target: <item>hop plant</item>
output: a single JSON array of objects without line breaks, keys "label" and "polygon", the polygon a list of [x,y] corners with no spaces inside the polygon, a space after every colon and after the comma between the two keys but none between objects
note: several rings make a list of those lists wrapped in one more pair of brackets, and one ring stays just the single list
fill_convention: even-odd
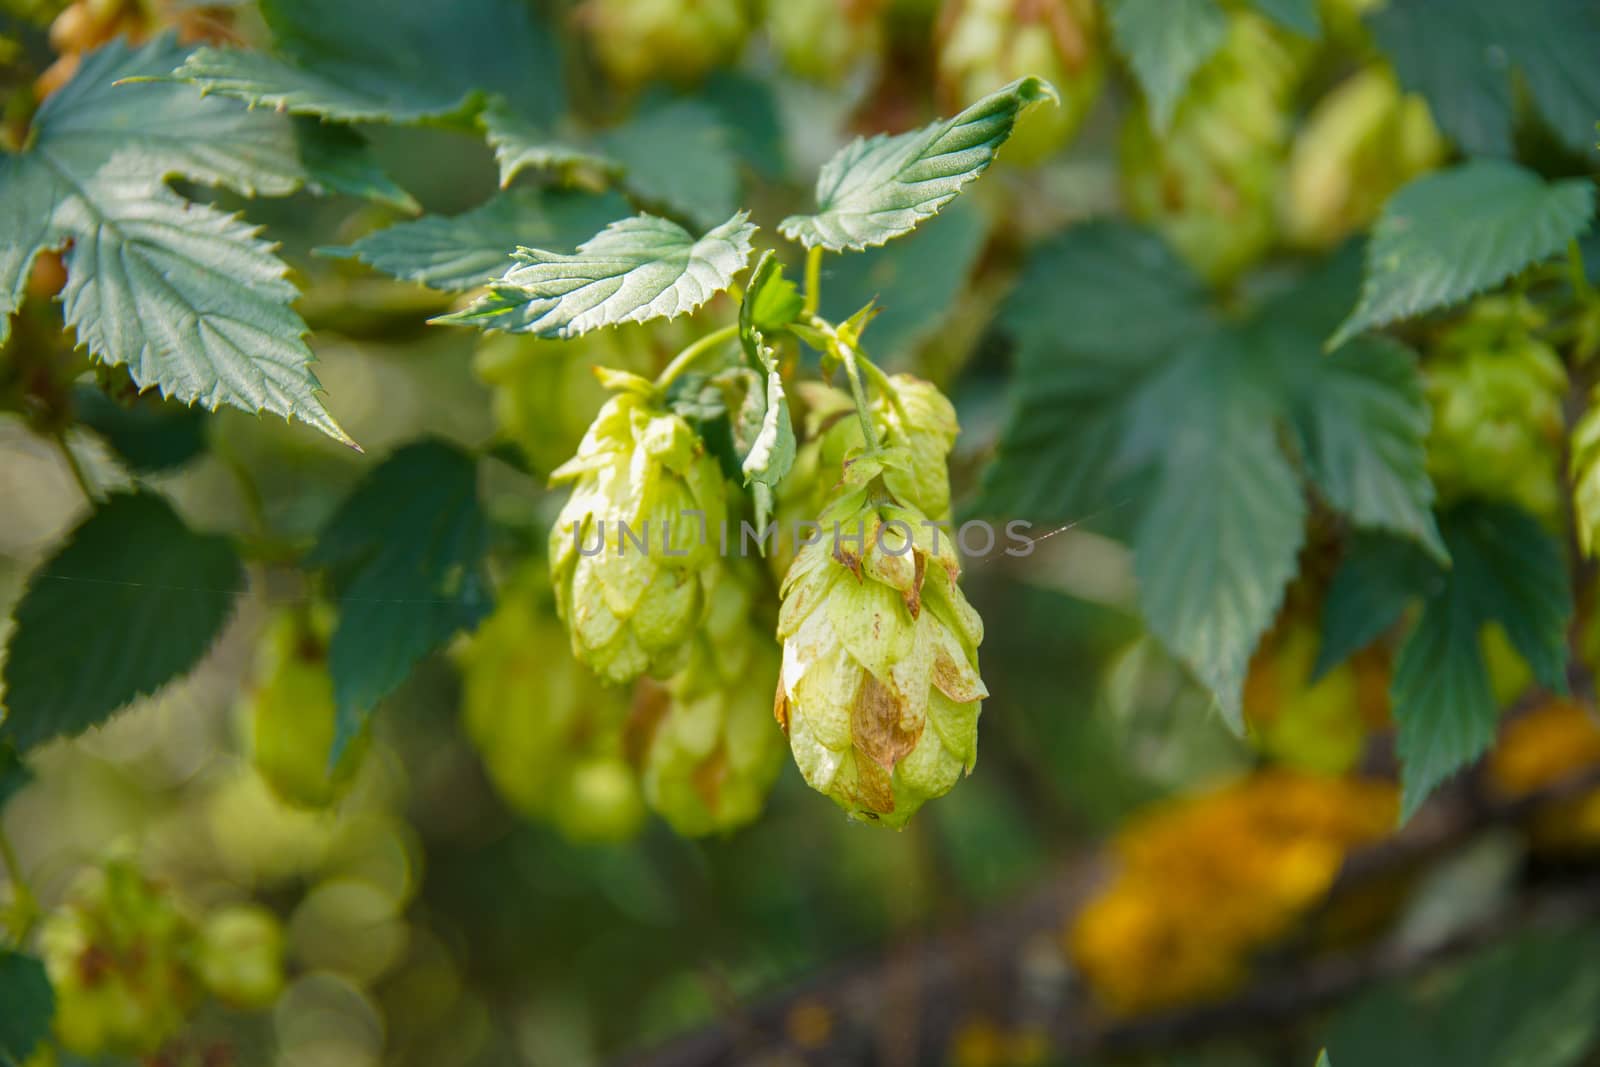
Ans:
[{"label": "hop plant", "polygon": [[1060,107],[1036,112],[1018,127],[1005,149],[1005,158],[1024,165],[1036,164],[1066,146],[1101,93],[1105,70],[1104,50],[1099,34],[1099,14],[1095,0],[948,0],[941,16],[937,62],[940,90],[952,106],[963,107],[1026,74],[1037,74],[1056,86],[1060,94]]},{"label": "hop plant", "polygon": [[240,708],[250,732],[252,764],[281,801],[300,808],[325,808],[341,798],[361,765],[368,742],[365,732],[348,744],[336,764],[329,765],[336,735],[336,706],[327,661],[327,642],[333,626],[332,613],[320,605],[312,609],[282,611],[264,630],[257,653],[255,686],[246,693]]},{"label": "hop plant", "polygon": [[594,420],[573,458],[552,474],[552,483],[573,482],[574,488],[550,535],[551,574],[560,613],[570,629],[574,655],[606,680],[621,685],[647,672],[663,678],[683,668],[690,640],[704,616],[708,583],[714,580],[717,560],[715,530],[728,512],[721,468],[687,420],[658,406],[652,383],[632,375],[607,371],[606,382],[617,391]]},{"label": "hop plant", "polygon": [[687,666],[661,686],[647,684],[636,704],[628,735],[647,803],[683,835],[698,836],[735,829],[757,818],[784,760],[784,738],[772,721],[770,695],[777,687],[780,657],[769,626],[760,625],[759,599],[766,590],[763,573],[753,561],[729,559],[712,587],[707,620],[694,641]]},{"label": "hop plant", "polygon": [[284,985],[284,939],[282,925],[272,913],[253,905],[235,905],[222,908],[206,916],[199,930],[196,958],[198,976],[205,989],[222,1002],[234,1007],[247,1010],[262,1010],[276,1001]]},{"label": "hop plant", "polygon": [[783,583],[778,635],[783,642],[783,663],[775,710],[805,781],[857,817],[899,829],[926,800],[945,794],[975,763],[977,720],[986,689],[976,668],[983,623],[957,586],[960,565],[950,538],[929,527],[926,513],[893,497],[884,475],[896,466],[908,473],[910,460],[903,450],[865,453],[849,462],[835,495],[819,517],[824,536],[800,550]]},{"label": "hop plant", "polygon": [[1560,522],[1563,493],[1561,449],[1564,430],[1563,404],[1569,381],[1558,353],[1538,336],[1544,314],[1523,298],[1506,296],[1481,299],[1434,346],[1424,367],[1427,394],[1434,417],[1428,442],[1428,465],[1442,498],[1477,495],[1514,502],[1550,523]]},{"label": "hop plant", "polygon": [[825,84],[836,84],[852,71],[876,60],[884,48],[885,0],[819,0],[797,4],[789,0],[765,0],[765,25],[776,51],[788,69],[801,76]]},{"label": "hop plant", "polygon": [[1304,65],[1303,47],[1255,15],[1233,13],[1224,46],[1193,78],[1164,135],[1153,129],[1147,107],[1134,110],[1127,119],[1120,145],[1122,187],[1129,214],[1156,227],[1197,271],[1213,281],[1227,281],[1268,251],[1277,236],[1278,191],[1286,165],[1293,94]]},{"label": "hop plant", "polygon": [[138,1056],[153,1054],[182,1028],[199,1001],[200,989],[192,969],[195,929],[168,892],[147,879],[127,861],[115,860],[84,873],[71,889],[66,902],[44,920],[38,941],[56,998],[55,1033],[65,1049],[83,1056],[115,1055]]},{"label": "hop plant", "polygon": [[[1516,800],[1545,787],[1554,786],[1600,764],[1600,721],[1591,708],[1569,700],[1552,700],[1509,722],[1493,751],[1489,763],[1489,780],[1494,791],[1507,800]],[[1600,789],[1551,805],[1537,814],[1534,824],[1534,839],[1540,847],[1557,852],[1592,851],[1600,846]]]},{"label": "hop plant", "polygon": [[1313,680],[1312,672],[1320,642],[1318,628],[1309,622],[1292,616],[1266,637],[1251,662],[1243,693],[1243,711],[1254,740],[1263,751],[1292,768],[1328,774],[1348,772],[1359,760],[1369,733],[1387,723],[1389,669],[1386,652],[1378,648],[1362,653]]},{"label": "hop plant", "polygon": [[744,0],[586,0],[579,14],[598,61],[610,78],[627,90],[655,80],[666,80],[681,84],[695,82],[715,68],[735,59],[749,30]]},{"label": "hop plant", "polygon": [[50,25],[49,40],[60,56],[35,82],[35,92],[41,99],[60,89],[76,73],[82,54],[93,50],[119,36],[140,42],[169,27],[176,29],[180,41],[185,43],[226,41],[232,38],[232,13],[226,4],[197,4],[174,0],[75,0],[60,11]]},{"label": "hop plant", "polygon": [[1356,73],[1320,101],[1295,139],[1284,188],[1283,221],[1287,239],[1304,247],[1329,248],[1371,223],[1390,194],[1413,178],[1439,165],[1448,147],[1433,122],[1427,103],[1419,96],[1402,93],[1390,69],[1374,65]]},{"label": "hop plant", "polygon": [[554,615],[554,599],[542,568],[536,562],[519,570],[500,592],[496,609],[461,649],[463,725],[482,758],[492,784],[509,806],[525,816],[550,822],[574,840],[615,840],[630,837],[642,821],[643,807],[634,775],[623,756],[622,731],[629,709],[628,690],[606,686],[571,655],[567,634]]}]

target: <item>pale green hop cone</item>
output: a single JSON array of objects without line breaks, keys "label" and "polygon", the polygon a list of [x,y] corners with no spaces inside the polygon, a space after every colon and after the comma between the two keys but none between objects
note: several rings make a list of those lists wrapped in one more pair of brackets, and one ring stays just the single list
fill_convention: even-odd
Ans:
[{"label": "pale green hop cone", "polygon": [[778,681],[780,656],[769,625],[759,625],[758,599],[763,590],[763,575],[754,560],[731,559],[711,591],[708,618],[694,642],[686,668],[663,684],[642,683],[629,730],[630,750],[639,769],[646,802],[682,835],[699,836],[733,830],[758,818],[782,765],[785,747],[783,734],[772,722],[770,696]]},{"label": "pale green hop cone", "polygon": [[853,460],[846,468],[838,495],[820,516],[824,537],[801,551],[785,579],[778,634],[783,643],[782,673],[774,713],[789,735],[793,755],[806,781],[858,818],[899,829],[925,801],[948,792],[975,763],[978,715],[987,691],[977,669],[983,622],[958,588],[959,561],[950,537],[927,526],[924,512],[897,503],[884,487],[886,470],[909,468],[905,451],[893,450]]},{"label": "pale green hop cone", "polygon": [[686,420],[657,406],[650,382],[632,375],[607,372],[606,383],[618,391],[601,410],[580,445],[577,455],[552,474],[552,483],[573,482],[573,491],[550,535],[550,567],[559,612],[569,627],[574,655],[607,681],[622,685],[646,673],[665,678],[684,667],[689,642],[704,617],[707,587],[718,565],[719,524],[727,511],[725,486],[718,463]]}]

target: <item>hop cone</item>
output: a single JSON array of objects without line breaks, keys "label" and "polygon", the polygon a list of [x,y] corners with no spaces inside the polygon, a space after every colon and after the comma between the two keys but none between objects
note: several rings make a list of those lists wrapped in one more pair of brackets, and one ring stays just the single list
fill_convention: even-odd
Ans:
[{"label": "hop cone", "polygon": [[1562,497],[1561,450],[1564,425],[1562,404],[1568,387],[1566,372],[1557,352],[1533,333],[1542,323],[1542,313],[1521,298],[1499,297],[1480,300],[1439,342],[1425,365],[1426,390],[1434,416],[1427,449],[1430,470],[1443,498],[1476,495],[1511,501],[1549,522],[1559,521]]},{"label": "hop cone", "polygon": [[1104,50],[1099,35],[1099,15],[1095,0],[948,0],[942,14],[937,64],[941,90],[951,106],[958,109],[1023,76],[1038,75],[1056,86],[1060,94],[1060,107],[1036,111],[1020,124],[1004,148],[1005,158],[1026,165],[1039,162],[1065,147],[1100,94],[1105,73]]},{"label": "hop cone", "polygon": [[260,1010],[270,1006],[278,997],[284,985],[284,935],[282,926],[272,913],[254,905],[237,905],[223,908],[207,916],[199,932],[197,951],[197,970],[204,987],[221,1001],[239,1009]]},{"label": "hop cone", "polygon": [[1391,71],[1376,65],[1359,72],[1321,99],[1294,142],[1285,189],[1283,220],[1287,238],[1302,246],[1328,249],[1369,224],[1392,193],[1413,178],[1439,165],[1448,148],[1435,126],[1426,103],[1421,97],[1402,93]]},{"label": "hop cone", "polygon": [[783,642],[782,674],[774,712],[789,735],[793,754],[806,781],[857,817],[899,828],[925,801],[948,791],[975,763],[977,719],[986,690],[976,667],[983,623],[958,588],[959,563],[950,538],[926,527],[926,513],[893,497],[883,476],[897,465],[906,474],[910,461],[904,451],[890,451],[851,460],[836,496],[822,513],[823,538],[801,550],[784,581],[778,635]]},{"label": "hop cone", "polygon": [[149,1056],[181,1029],[199,1000],[199,987],[189,962],[196,932],[171,897],[124,861],[86,872],[74,885],[65,904],[46,918],[40,932],[40,948],[56,997],[55,1033],[65,1049],[80,1055]]},{"label": "hop cone", "polygon": [[755,562],[736,559],[728,561],[711,592],[708,617],[693,645],[687,667],[662,685],[644,683],[629,726],[630,746],[640,770],[646,802],[683,835],[696,836],[732,830],[756,819],[783,763],[784,739],[772,722],[770,696],[778,681],[780,656],[769,627],[759,624],[758,598],[766,586]]},{"label": "hop cone", "polygon": [[325,808],[340,798],[353,780],[368,746],[365,732],[348,745],[336,766],[329,765],[336,734],[336,706],[327,661],[327,641],[332,628],[331,612],[319,611],[284,611],[271,621],[262,635],[257,653],[255,686],[245,696],[241,707],[251,735],[251,762],[279,799],[298,808]]},{"label": "hop cone", "polygon": [[[887,447],[903,450],[911,459],[910,469],[890,468],[882,474],[889,493],[935,521],[946,521],[951,513],[947,458],[959,432],[954,407],[933,384],[902,373],[888,378],[889,390],[876,392],[869,406],[874,427]],[[838,486],[847,459],[864,449],[865,439],[849,395],[826,385],[802,382],[796,388],[808,406],[806,443],[797,451],[795,467],[780,486],[777,511],[778,545],[770,557],[779,578],[786,573],[797,551],[795,532],[797,525],[815,521]]]},{"label": "hop cone", "polygon": [[518,573],[501,593],[496,608],[459,652],[463,680],[462,703],[465,731],[483,759],[490,780],[507,805],[526,816],[555,824],[566,836],[576,840],[615,840],[633,835],[644,813],[633,774],[622,755],[622,728],[628,712],[628,690],[606,686],[571,655],[567,634],[554,615],[554,599],[537,562]]},{"label": "hop cone", "polygon": [[877,59],[884,47],[884,0],[811,0],[802,4],[789,0],[767,0],[765,14],[767,31],[777,52],[789,70],[803,77],[825,84],[836,84],[853,70]]},{"label": "hop cone", "polygon": [[[573,491],[550,535],[551,573],[560,615],[568,624],[575,656],[612,683],[627,683],[647,672],[662,678],[683,668],[690,640],[705,614],[706,584],[713,579],[717,561],[718,525],[726,514],[726,496],[720,466],[685,419],[654,406],[648,381],[612,373],[609,381],[621,391],[606,403],[584,437],[576,456],[553,474],[552,483],[573,482]],[[642,548],[624,532],[624,527],[647,546]]]},{"label": "hop cone", "polygon": [[580,14],[596,56],[606,73],[620,86],[630,89],[658,79],[689,84],[736,58],[748,31],[744,0],[587,0]]},{"label": "hop cone", "polygon": [[1132,111],[1122,134],[1121,157],[1123,193],[1131,215],[1156,227],[1197,271],[1216,282],[1231,278],[1264,254],[1277,236],[1277,195],[1286,164],[1292,96],[1303,66],[1302,51],[1293,41],[1256,16],[1240,13],[1232,16],[1225,46],[1194,76],[1165,134],[1154,131],[1146,108]]}]

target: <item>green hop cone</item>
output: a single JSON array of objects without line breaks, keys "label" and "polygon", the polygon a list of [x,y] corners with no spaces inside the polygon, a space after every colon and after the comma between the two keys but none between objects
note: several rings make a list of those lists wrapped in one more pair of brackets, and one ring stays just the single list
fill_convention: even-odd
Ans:
[{"label": "green hop cone", "polygon": [[623,89],[632,89],[657,79],[683,84],[696,82],[715,68],[736,60],[748,31],[745,0],[586,0],[579,15],[598,61],[610,78]]},{"label": "green hop cone", "polygon": [[284,932],[277,917],[265,909],[252,905],[234,905],[219,909],[206,917],[200,929],[196,956],[198,975],[206,990],[230,1007],[254,1011],[265,1009],[276,1001],[284,986]]},{"label": "green hop cone", "polygon": [[117,860],[84,873],[70,890],[67,901],[44,920],[39,937],[40,951],[56,996],[55,1033],[63,1048],[82,1056],[150,1056],[182,1029],[199,1001],[199,987],[191,966],[195,930],[171,896],[125,861]]},{"label": "green hop cone", "polygon": [[827,85],[837,84],[854,70],[877,60],[883,50],[885,33],[885,0],[810,0],[801,4],[790,0],[766,0],[765,11],[766,27],[775,49],[787,68],[799,76]]},{"label": "green hop cone", "polygon": [[1390,195],[1407,182],[1441,163],[1448,148],[1433,121],[1427,104],[1420,96],[1402,93],[1391,70],[1374,65],[1356,73],[1324,97],[1314,109],[1294,142],[1284,191],[1283,220],[1287,239],[1303,247],[1326,250],[1373,221]]},{"label": "green hop cone", "polygon": [[482,757],[491,783],[508,806],[524,816],[553,824],[573,841],[622,840],[635,834],[645,812],[637,785],[622,750],[622,730],[629,711],[628,690],[605,685],[572,656],[567,633],[555,616],[554,599],[541,563],[536,560],[519,571],[499,593],[495,611],[460,648],[458,657],[462,673],[462,710],[465,732]]},{"label": "green hop cone", "polygon": [[295,807],[316,809],[330,806],[344,794],[359,769],[368,744],[365,732],[349,744],[336,765],[329,764],[336,733],[336,706],[327,661],[327,642],[333,626],[332,613],[320,605],[308,611],[290,610],[280,613],[264,630],[257,653],[256,682],[243,698],[241,710],[250,732],[252,764],[280,799]]},{"label": "green hop cone", "polygon": [[1060,95],[1060,107],[1035,110],[1020,122],[1001,152],[1005,159],[1024,165],[1037,164],[1060,150],[1068,143],[1101,93],[1105,72],[1104,49],[1099,30],[1100,18],[1095,0],[948,0],[941,15],[937,61],[940,92],[955,111],[1020,78],[1034,74],[1054,84]]},{"label": "green hop cone", "polygon": [[924,512],[896,500],[885,486],[887,471],[910,471],[911,460],[904,450],[888,450],[850,460],[836,495],[822,513],[823,538],[801,550],[784,581],[778,635],[783,643],[782,672],[774,714],[788,733],[794,757],[806,781],[856,817],[899,829],[926,800],[945,794],[975,763],[978,714],[987,692],[976,667],[983,622],[958,588],[959,562],[950,537],[929,527]]},{"label": "green hop cone", "polygon": [[[938,522],[950,518],[950,495],[947,458],[960,431],[955,412],[948,398],[932,383],[902,373],[887,378],[887,390],[876,390],[868,408],[875,428],[886,447],[902,449],[913,459],[909,469],[888,469],[883,476],[891,494]],[[821,383],[801,382],[795,387],[806,406],[806,442],[798,449],[794,468],[780,486],[775,515],[779,532],[777,548],[769,557],[780,580],[786,574],[797,550],[796,527],[817,519],[840,481],[847,459],[863,450],[866,441],[849,394]]]},{"label": "green hop cone", "polygon": [[683,668],[691,639],[705,614],[706,584],[715,577],[719,524],[727,513],[726,492],[719,464],[687,421],[657,405],[652,384],[633,375],[607,371],[607,383],[618,390],[596,416],[573,459],[554,472],[551,483],[573,483],[572,493],[550,535],[550,564],[559,612],[569,627],[574,655],[607,681],[622,685],[648,672],[663,678]]},{"label": "green hop cone", "polygon": [[1564,427],[1563,403],[1568,389],[1567,373],[1557,352],[1537,336],[1544,314],[1523,297],[1492,297],[1479,300],[1439,341],[1424,364],[1426,392],[1434,415],[1428,441],[1428,467],[1443,499],[1477,495],[1514,502],[1551,525],[1560,524],[1564,491],[1561,470]]},{"label": "green hop cone", "polygon": [[493,411],[500,434],[518,447],[534,470],[547,475],[575,452],[591,420],[608,396],[593,370],[598,365],[644,374],[653,370],[656,329],[652,325],[630,324],[563,341],[537,338],[525,334],[485,333],[474,358],[474,372],[491,389]]},{"label": "green hop cone", "polygon": [[1265,255],[1277,237],[1278,195],[1287,162],[1293,96],[1305,64],[1306,46],[1255,15],[1235,13],[1222,49],[1195,74],[1165,133],[1154,130],[1146,107],[1131,111],[1121,137],[1120,153],[1123,194],[1130,215],[1157,228],[1192,267],[1211,281],[1226,282]]},{"label": "green hop cone", "polygon": [[772,722],[772,695],[779,677],[779,652],[768,626],[759,625],[758,598],[765,588],[761,571],[753,560],[729,559],[713,588],[706,622],[696,638],[686,667],[663,684],[643,683],[629,727],[630,748],[640,771],[646,801],[682,835],[699,836],[733,830],[758,818],[784,759],[784,737]]}]

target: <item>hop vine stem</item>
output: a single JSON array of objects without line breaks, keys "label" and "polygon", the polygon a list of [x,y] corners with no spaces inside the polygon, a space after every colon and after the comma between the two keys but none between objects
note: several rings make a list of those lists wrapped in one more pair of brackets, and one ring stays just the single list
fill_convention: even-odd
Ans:
[{"label": "hop vine stem", "polygon": [[686,347],[673,358],[657,378],[655,384],[658,389],[665,390],[692,367],[701,358],[708,352],[735,339],[738,334],[738,325],[730,324],[700,338]]}]

